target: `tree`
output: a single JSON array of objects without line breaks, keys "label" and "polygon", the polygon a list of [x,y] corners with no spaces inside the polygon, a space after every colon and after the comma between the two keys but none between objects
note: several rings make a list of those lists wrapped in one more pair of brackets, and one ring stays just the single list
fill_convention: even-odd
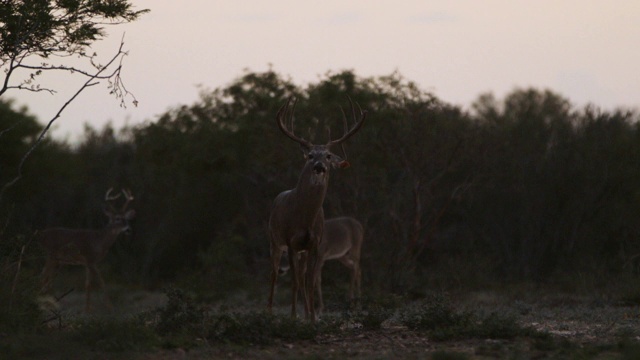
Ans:
[{"label": "tree", "polygon": [[[56,93],[55,88],[43,87],[38,81],[41,75],[52,72],[65,72],[74,76],[84,76],[86,80],[77,91],[61,106],[59,110],[49,121],[31,147],[27,150],[19,164],[16,177],[4,185],[0,191],[0,202],[5,191],[22,177],[22,169],[25,160],[43,139],[53,122],[60,117],[62,112],[83,90],[107,80],[110,93],[120,100],[121,106],[125,106],[125,98],[132,97],[134,106],[137,101],[124,85],[121,78],[122,62],[127,53],[123,49],[123,41],[115,54],[104,65],[99,63],[98,55],[91,51],[91,45],[106,36],[104,25],[115,25],[133,21],[150,10],[133,10],[132,4],[125,0],[1,0],[0,5],[0,67],[5,75],[0,85],[0,97],[10,90]],[[72,58],[80,58],[80,63],[72,62]]]}]

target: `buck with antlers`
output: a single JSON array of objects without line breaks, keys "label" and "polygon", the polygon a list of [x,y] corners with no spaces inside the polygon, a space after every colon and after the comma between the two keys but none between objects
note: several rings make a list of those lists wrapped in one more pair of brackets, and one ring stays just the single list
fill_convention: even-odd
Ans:
[{"label": "buck with antlers", "polygon": [[[121,190],[126,200],[121,208],[116,208],[112,202],[120,197],[120,193],[112,196],[110,188],[105,195],[105,201],[107,205],[104,210],[110,221],[105,228],[100,230],[57,228],[49,228],[38,233],[39,240],[46,252],[46,262],[42,274],[42,292],[46,291],[50,286],[59,265],[83,265],[86,269],[85,289],[86,293],[85,312],[90,310],[90,296],[94,281],[98,281],[100,287],[104,289],[104,282],[97,267],[98,263],[106,256],[110,248],[116,240],[119,234],[129,232],[130,228],[129,222],[135,215],[135,210],[127,209],[130,203],[134,198],[129,190]],[[105,299],[109,303],[105,292]]]},{"label": "buck with antlers", "polygon": [[[322,269],[326,261],[331,260],[338,260],[351,271],[350,277],[349,300],[353,301],[356,297],[361,297],[361,273],[360,264],[361,250],[363,241],[364,229],[361,223],[355,219],[350,217],[340,217],[326,220],[324,225],[323,236],[319,246],[318,267],[316,282],[316,291],[318,298],[318,304],[317,313],[321,314],[324,308],[322,289]],[[282,263],[280,269],[280,275],[284,275],[290,267],[286,264]]]},{"label": "buck with antlers", "polygon": [[[273,300],[280,262],[283,251],[287,251],[290,256],[288,257],[293,276],[292,287],[292,300],[291,317],[297,317],[296,307],[298,290],[302,284],[305,303],[305,317],[315,323],[316,317],[314,302],[314,291],[318,259],[318,247],[323,233],[324,221],[323,204],[329,181],[330,168],[345,168],[349,166],[348,162],[330,151],[332,147],[342,144],[359,130],[366,118],[366,113],[360,109],[360,120],[356,119],[353,103],[349,100],[353,116],[356,123],[349,131],[346,117],[343,112],[345,134],[337,140],[330,140],[326,145],[316,145],[294,134],[293,130],[289,130],[284,123],[288,116],[292,125],[295,105],[289,110],[290,99],[281,107],[276,117],[278,127],[286,136],[300,144],[306,161],[295,188],[280,193],[274,201],[269,221],[269,232],[272,270],[270,293],[268,301],[268,310],[272,312]],[[307,271],[297,271],[298,268]]]}]

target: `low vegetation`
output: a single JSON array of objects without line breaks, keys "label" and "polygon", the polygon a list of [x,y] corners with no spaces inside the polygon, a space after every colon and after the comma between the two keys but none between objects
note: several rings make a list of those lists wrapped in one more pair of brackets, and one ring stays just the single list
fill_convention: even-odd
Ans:
[{"label": "low vegetation", "polygon": [[[150,355],[171,359],[181,353],[189,353],[191,359],[226,357],[230,354],[245,358],[270,358],[276,352],[283,358],[309,357],[313,354],[339,358],[347,355],[354,358],[389,357],[415,358],[428,355],[431,359],[522,358],[597,358],[632,359],[640,354],[640,314],[637,307],[622,306],[613,299],[606,304],[566,295],[544,304],[508,300],[514,294],[494,292],[492,301],[487,302],[486,295],[455,301],[446,293],[431,293],[423,298],[410,300],[404,297],[387,295],[365,298],[356,303],[330,304],[344,309],[327,313],[314,325],[302,319],[293,319],[288,316],[284,307],[275,315],[267,314],[260,305],[248,302],[242,306],[225,301],[214,304],[197,300],[198,296],[177,288],[166,288],[163,303],[149,309],[132,313],[99,313],[89,316],[62,310],[57,320],[39,318],[34,330],[13,333],[3,332],[0,336],[0,352],[11,358],[53,359],[100,354],[109,358],[145,358]],[[593,312],[600,312],[607,320],[594,317]],[[554,296],[549,292],[544,296]]]}]

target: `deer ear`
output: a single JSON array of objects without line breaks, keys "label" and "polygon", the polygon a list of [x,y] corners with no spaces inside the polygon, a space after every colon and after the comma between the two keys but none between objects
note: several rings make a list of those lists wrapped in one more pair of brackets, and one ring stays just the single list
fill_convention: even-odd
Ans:
[{"label": "deer ear", "polygon": [[350,167],[350,163],[346,160],[343,160],[343,161],[339,163],[339,168],[344,169],[348,168]]}]

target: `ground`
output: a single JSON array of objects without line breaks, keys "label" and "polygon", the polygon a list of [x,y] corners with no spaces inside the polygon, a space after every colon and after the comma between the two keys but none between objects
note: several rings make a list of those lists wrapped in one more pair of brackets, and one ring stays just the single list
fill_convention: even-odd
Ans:
[{"label": "ground", "polygon": [[[430,359],[548,359],[578,358],[593,359],[629,359],[640,358],[640,305],[625,303],[616,298],[593,294],[577,295],[544,292],[539,295],[532,293],[522,297],[487,291],[450,294],[456,309],[473,311],[477,313],[507,313],[515,315],[519,324],[550,335],[542,338],[518,337],[509,340],[497,339],[476,339],[449,341],[435,341],[423,333],[410,330],[391,321],[378,330],[364,330],[356,326],[344,332],[318,335],[315,339],[291,342],[278,340],[269,345],[263,345],[219,343],[212,344],[196,339],[198,345],[187,348],[159,349],[141,352],[98,353],[90,350],[90,357],[98,359],[139,359],[143,360],[212,359]],[[111,292],[115,315],[129,314],[151,309],[162,305],[166,299],[162,292],[119,289]],[[84,300],[83,294],[75,292],[60,301],[59,308],[69,316],[74,312],[80,315]],[[286,315],[287,308],[284,304],[277,311]],[[105,305],[98,300],[97,307]],[[96,311],[110,311],[105,308]]]}]

